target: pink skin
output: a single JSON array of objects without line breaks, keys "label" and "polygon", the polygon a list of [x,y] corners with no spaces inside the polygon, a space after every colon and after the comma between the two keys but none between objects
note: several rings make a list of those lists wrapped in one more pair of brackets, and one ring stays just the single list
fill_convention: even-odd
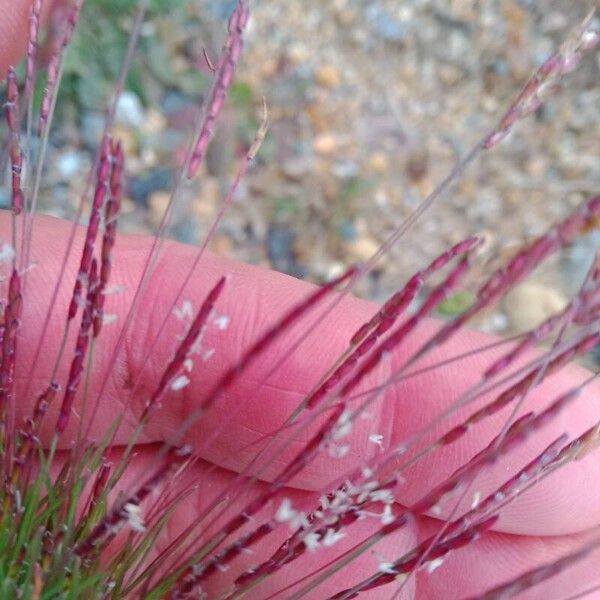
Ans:
[{"label": "pink skin", "polygon": [[[182,478],[180,485],[200,483],[200,488],[177,510],[157,553],[179,531],[196,518],[210,497],[226,486],[256,452],[247,446],[276,430],[322,373],[341,354],[353,332],[377,310],[375,304],[348,297],[320,324],[303,345],[273,375],[270,371],[311,318],[285,334],[186,435],[200,459]],[[503,513],[492,534],[471,547],[449,556],[432,575],[422,571],[403,590],[403,598],[460,598],[488,588],[580,546],[600,521],[600,460],[593,453],[535,487]],[[312,286],[277,273],[206,254],[184,295],[196,308],[223,273],[232,275],[216,307],[231,318],[227,331],[209,330],[204,346],[216,348],[216,353],[206,364],[196,359],[189,386],[167,398],[146,429],[128,478],[129,482],[145,475],[157,445],[177,431],[195,403],[250,343],[292,305],[307,295]],[[119,330],[116,324],[105,326],[95,352],[90,398],[96,398],[106,374],[110,372],[90,434],[100,436],[121,411],[134,423],[174,349],[182,324],[172,317],[143,369],[145,352],[173,301],[180,282],[194,258],[196,249],[167,241],[115,367],[110,361]],[[369,433],[382,433],[386,447],[398,443],[422,427],[478,379],[498,351],[476,356],[390,387],[369,411],[371,419],[358,419],[350,437],[351,453],[341,461],[321,453],[279,497],[289,496],[295,505],[311,507],[316,496],[333,478],[359,464],[379,450],[367,440]],[[30,397],[19,408],[19,419],[31,411],[33,398],[47,383],[58,347],[83,241],[83,230],[79,230],[67,269],[67,284],[62,287],[39,361],[31,366],[49,299],[60,268],[70,225],[58,220],[39,217],[35,221],[32,257],[36,265],[28,276],[16,377],[21,391],[32,378]],[[571,409],[479,478],[473,489],[483,493],[494,489],[564,430],[575,436],[600,419],[599,385],[591,384]],[[505,411],[447,449],[422,461],[407,474],[407,483],[395,491],[399,503],[412,503],[494,437],[510,412]],[[329,580],[312,597],[322,597],[372,574],[380,560],[392,560],[417,540],[432,534],[441,521],[426,515],[366,553],[343,572]],[[120,235],[114,249],[112,283],[125,285],[127,291],[106,298],[105,313],[115,313],[119,324],[124,323],[151,242],[149,238]],[[561,598],[600,583],[600,553],[596,553],[572,570],[524,594],[523,598]],[[11,11],[0,10],[0,67],[17,58],[27,2],[11,2]],[[573,365],[530,394],[521,412],[527,412],[581,381],[588,373]],[[428,320],[361,389],[373,386],[414,351],[438,325]],[[491,342],[485,335],[464,331],[420,364],[431,364]],[[268,580],[257,597],[285,586],[293,576],[324,564],[324,552],[317,552]],[[350,547],[375,529],[377,520],[356,523],[335,549]],[[269,480],[302,446],[295,440],[260,477]],[[266,558],[275,545],[271,542],[235,563],[248,566]],[[46,420],[44,439],[48,440],[59,409],[57,401]],[[116,453],[132,432],[129,424],[119,430],[114,448]],[[364,598],[391,598],[393,585],[365,594]],[[0,239],[10,239],[10,221],[6,213],[0,219]],[[67,447],[76,432],[77,417],[73,416],[62,443]],[[225,579],[214,577],[205,589],[214,594]],[[218,430],[226,425],[211,445],[205,443],[207,432]],[[58,377],[64,383],[69,363],[63,359]],[[434,429],[438,435],[448,429],[448,422]],[[262,513],[272,516],[277,500]],[[442,508],[447,513],[454,505],[448,501]],[[251,493],[256,493],[264,483],[257,483]],[[268,377],[257,395],[256,386]],[[449,422],[460,422],[455,414]]]}]

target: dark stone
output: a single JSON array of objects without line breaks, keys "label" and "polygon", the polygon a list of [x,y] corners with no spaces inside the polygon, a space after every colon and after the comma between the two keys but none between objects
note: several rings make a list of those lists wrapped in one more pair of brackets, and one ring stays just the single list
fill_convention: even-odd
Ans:
[{"label": "dark stone", "polygon": [[301,279],[305,277],[307,273],[306,267],[298,263],[295,256],[294,245],[296,234],[287,227],[274,226],[269,229],[267,236],[266,243],[267,256],[273,269]]},{"label": "dark stone", "polygon": [[174,174],[171,168],[164,167],[162,168],[157,168],[133,177],[127,183],[129,197],[137,204],[141,206],[147,207],[148,198],[154,191],[161,190],[169,191],[173,183]]}]

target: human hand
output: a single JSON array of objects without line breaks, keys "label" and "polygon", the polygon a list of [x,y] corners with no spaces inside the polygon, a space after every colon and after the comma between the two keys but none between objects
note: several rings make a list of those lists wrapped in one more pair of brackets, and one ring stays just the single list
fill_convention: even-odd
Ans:
[{"label": "human hand", "polygon": [[[187,471],[177,485],[199,487],[176,512],[164,538],[156,545],[156,552],[203,511],[211,499],[218,496],[251,459],[265,437],[270,438],[316,382],[325,365],[331,365],[347,346],[349,336],[378,308],[371,303],[348,297],[321,324],[275,373],[270,372],[302,330],[302,324],[283,335],[188,432],[185,441],[198,451],[199,460]],[[519,501],[503,510],[494,531],[472,546],[448,556],[443,566],[430,575],[422,571],[408,588],[417,598],[467,596],[567,552],[585,541],[600,518],[600,503],[590,484],[600,473],[600,465],[593,454],[534,487]],[[172,316],[149,359],[143,363],[148,346],[176,299],[176,292],[197,249],[168,241],[115,361],[113,351],[130,306],[152,239],[121,235],[113,252],[114,282],[126,286],[122,293],[108,297],[106,310],[117,315],[117,322],[105,326],[96,349],[87,398],[94,398],[103,390],[90,438],[99,439],[119,413],[127,416],[114,441],[115,453],[127,443],[144,406],[173,352],[183,324]],[[230,324],[226,331],[210,330],[202,345],[215,348],[214,357],[195,365],[189,386],[169,396],[147,425],[124,483],[125,488],[148,471],[160,443],[169,440],[219,377],[248,345],[312,289],[309,285],[286,276],[206,253],[184,296],[197,306],[222,274],[232,275],[217,305],[219,313],[229,316]],[[371,419],[357,419],[352,432],[349,455],[339,460],[322,453],[267,505],[261,517],[271,516],[283,497],[290,498],[294,507],[311,508],[330,482],[378,452],[378,446],[367,441],[370,433],[381,433],[386,449],[402,443],[478,381],[496,350],[461,360],[447,368],[441,367],[391,387],[370,411]],[[36,266],[29,271],[17,371],[17,398],[26,385],[37,392],[45,388],[58,350],[71,288],[62,286],[38,362],[32,364],[45,314],[67,245],[69,224],[59,220],[36,217],[32,258]],[[459,441],[440,456],[427,457],[406,473],[406,482],[394,491],[397,504],[405,506],[415,501],[497,435],[507,416],[506,411],[480,425],[473,435]],[[485,495],[565,430],[574,437],[599,419],[596,383],[586,388],[575,409],[484,473],[475,486]],[[438,519],[423,515],[408,526],[359,558],[348,571],[333,577],[319,591],[320,598],[346,584],[350,575],[357,581],[376,570],[379,556],[392,560],[441,525]],[[570,367],[532,392],[522,412],[545,405],[549,399],[581,382],[587,373],[577,367]],[[593,555],[557,581],[549,580],[552,597],[560,598],[598,578],[598,561]],[[424,364],[433,364],[490,343],[486,335],[465,331],[436,351]],[[355,523],[335,548],[336,552],[361,540],[379,524],[376,518]],[[429,320],[394,356],[388,372],[415,351],[416,345],[438,326]],[[300,448],[300,441],[294,441],[259,476],[269,481]],[[79,228],[75,246],[70,252],[66,280],[74,279],[84,234]],[[240,562],[248,567],[266,557],[274,546],[259,545]],[[260,590],[276,591],[291,577],[285,569]],[[47,444],[52,436],[57,406],[46,419],[42,438]],[[209,597],[213,597],[228,578],[225,572],[209,583]],[[308,556],[303,569],[322,564],[325,549]],[[19,407],[18,420],[32,412],[33,393]],[[77,420],[73,420],[60,445],[68,448],[75,434]],[[434,440],[449,428],[447,422],[435,426],[426,439]],[[56,380],[66,382],[69,361],[62,360]],[[9,219],[2,218],[1,239],[9,239]],[[375,385],[382,372],[364,382],[363,390]],[[212,444],[205,445],[208,432],[219,432]],[[247,492],[248,498],[263,487],[258,482]],[[228,511],[229,517],[241,508],[238,503]],[[371,597],[382,597],[377,589]]]},{"label": "human hand", "polygon": [[[378,309],[374,304],[347,297],[329,314],[274,374],[271,367],[286,353],[299,333],[308,333],[306,320],[284,333],[185,436],[199,458],[174,485],[197,488],[176,511],[163,537],[154,545],[157,554],[231,484],[264,441],[274,435],[327,368],[344,351],[353,332]],[[600,468],[593,453],[532,488],[523,498],[505,508],[493,531],[474,544],[449,555],[434,573],[420,572],[402,590],[406,597],[427,598],[464,597],[487,589],[534,566],[554,559],[585,543],[600,520],[600,498],[594,487]],[[194,259],[196,249],[167,241],[151,280],[143,294],[116,361],[113,357],[121,325],[125,323],[152,242],[148,237],[120,236],[113,254],[113,283],[125,285],[125,291],[107,299],[106,311],[117,316],[116,322],[105,326],[95,351],[87,398],[101,398],[90,432],[91,439],[99,439],[120,412],[126,417],[114,440],[114,456],[129,441],[135,423],[174,351],[183,324],[171,316],[148,361],[144,359],[150,342],[175,303],[178,286]],[[256,338],[312,289],[309,285],[279,274],[245,265],[206,253],[184,295],[197,307],[222,274],[232,275],[216,307],[231,323],[224,332],[210,328],[202,344],[215,348],[215,355],[205,362],[196,361],[189,386],[167,397],[147,425],[122,485],[126,490],[150,472],[158,447],[173,436],[218,378]],[[347,457],[333,459],[323,452],[267,504],[256,520],[272,516],[284,498],[290,498],[293,506],[310,510],[329,483],[379,452],[379,446],[368,441],[370,434],[381,433],[385,449],[395,447],[414,434],[479,380],[486,366],[499,354],[497,350],[478,354],[389,386],[370,410],[370,418],[356,420],[349,442],[351,449]],[[70,225],[54,219],[36,217],[32,247],[33,268],[28,274],[17,366],[17,396],[27,388],[33,392],[18,405],[17,423],[31,412],[36,393],[46,387],[60,343],[72,283],[62,285],[46,337],[38,339],[66,248]],[[444,451],[426,458],[405,473],[406,482],[394,490],[396,507],[410,505],[486,445],[497,434],[509,415],[505,410]],[[475,486],[483,494],[494,489],[565,430],[574,438],[599,419],[600,411],[595,401],[599,389],[595,382],[587,387],[573,409],[481,475]],[[391,561],[439,528],[440,518],[423,514],[396,533],[389,536],[319,588],[316,597],[325,597],[374,573],[383,559]],[[334,548],[306,554],[295,566],[277,573],[253,593],[266,596],[288,584],[294,575],[316,569],[331,556],[355,544],[381,526],[378,518],[356,521]],[[599,582],[600,562],[594,554],[566,573],[533,589],[533,593],[559,599]],[[585,379],[585,371],[572,366],[548,380],[528,396],[522,413],[539,407]],[[426,320],[379,372],[364,380],[364,391],[386,379],[439,325]],[[489,337],[464,330],[419,365],[435,364],[490,343]],[[270,481],[311,436],[305,432],[277,455],[259,476]],[[254,553],[237,559],[235,572],[268,558],[276,543],[256,545]],[[74,248],[70,249],[65,281],[72,282],[77,270],[84,233],[79,229]],[[232,581],[232,572],[215,574],[203,587],[214,598]],[[433,440],[470,413],[463,409],[449,420],[430,429],[426,439]],[[41,438],[49,443],[56,417],[56,405],[46,419]],[[78,420],[74,419],[60,443],[65,453],[74,438]],[[0,223],[2,240],[10,240],[10,220],[6,214]],[[57,380],[67,381],[69,360],[61,360]],[[394,594],[382,587],[363,596],[379,598]],[[256,482],[247,492],[249,498],[266,486]],[[227,517],[240,511],[240,503],[229,506]],[[206,435],[219,432],[213,443],[206,444]],[[282,526],[277,541],[283,541],[288,527]],[[41,340],[44,352],[33,362]]]}]

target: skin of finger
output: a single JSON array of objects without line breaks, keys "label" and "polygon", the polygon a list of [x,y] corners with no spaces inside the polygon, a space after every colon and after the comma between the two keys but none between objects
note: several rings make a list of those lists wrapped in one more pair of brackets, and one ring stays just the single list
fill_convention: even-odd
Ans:
[{"label": "skin of finger", "polygon": [[[270,375],[272,360],[266,360],[251,370],[204,420],[206,431],[218,430],[226,414],[227,426],[204,457],[227,468],[236,469],[253,455],[255,447],[244,458],[244,446],[280,425],[293,406],[310,390],[313,365],[331,364],[342,350],[351,332],[366,319],[373,307],[350,298],[337,307],[335,316],[324,321],[307,344],[310,354],[298,352],[276,373]],[[467,358],[451,368],[433,371],[392,388],[369,409],[372,419],[356,419],[350,453],[346,461],[319,458],[294,481],[294,486],[318,490],[322,482],[377,451],[377,447],[367,441],[370,434],[379,433],[393,444],[399,443],[418,430],[474,383],[494,355]],[[600,498],[590,491],[590,482],[600,475],[598,461],[591,455],[580,463],[568,467],[527,494],[524,500],[508,508],[502,526],[512,532],[559,534],[582,530],[596,522],[600,509]],[[226,265],[219,260],[216,265],[208,260],[203,272],[215,271],[215,279],[227,268],[233,272],[231,285],[253,292],[245,294],[244,310],[226,307],[225,313],[234,313],[235,336],[225,335],[213,344],[217,352],[206,368],[226,368],[231,356],[238,356],[260,330],[260,323],[269,323],[269,316],[306,294],[303,283],[269,273],[265,282],[263,271],[235,271],[237,265]],[[600,418],[598,403],[594,402],[599,388],[595,385],[584,392],[575,409],[561,415],[557,421],[528,439],[526,444],[484,472],[475,489],[483,496],[497,487],[566,430],[574,437]],[[417,468],[406,474],[406,484],[397,488],[397,499],[403,503],[415,501],[433,485],[451,473],[498,434],[509,415],[510,408],[478,427],[476,434],[421,462]],[[519,414],[541,406],[584,377],[585,373],[574,368],[569,375],[555,376],[527,397]],[[443,347],[421,365],[432,364],[478,344],[489,342],[489,337],[466,332]],[[421,335],[410,339],[395,357],[397,362],[410,355],[423,338],[438,326],[433,321],[422,324]],[[269,477],[297,451],[297,444],[291,444],[289,450],[278,453],[272,469],[264,476]],[[294,337],[293,333],[272,347],[269,357],[282,357]],[[182,390],[183,416],[193,399],[194,387]],[[187,263],[183,256],[164,267],[171,273]],[[152,303],[160,306],[165,290],[157,284],[149,288],[150,292],[161,290]],[[447,424],[436,428],[426,437],[433,439],[448,429]],[[470,410],[462,410],[449,421],[453,425],[469,414]],[[255,386],[266,378],[270,384],[259,394],[254,393]],[[223,353],[226,359],[222,364],[218,362]],[[467,509],[471,502],[469,497],[464,503]],[[263,392],[272,388],[273,396]]]},{"label": "skin of finger", "polygon": [[[439,598],[459,599],[477,594],[509,580],[535,567],[555,560],[575,550],[598,536],[598,530],[566,536],[521,536],[490,532],[469,546],[450,553],[434,568],[426,565],[416,575],[411,576],[398,598],[434,599]],[[147,564],[175,548],[185,548],[178,536],[188,529],[228,487],[235,473],[198,460],[181,473],[165,487],[159,487],[142,509],[142,520],[150,526],[150,515],[188,490],[193,490],[175,508],[166,528],[154,544]],[[392,562],[440,530],[439,520],[422,517],[411,521],[401,530],[378,543],[313,591],[316,597],[325,597],[357,583],[375,573],[382,562]],[[329,549],[321,548],[310,552],[279,571],[253,590],[254,597],[263,598],[287,586],[303,574],[313,572],[363,540],[378,528],[379,520],[375,516],[356,522],[344,530],[344,537]],[[524,600],[565,597],[600,583],[600,564],[597,551],[567,571],[519,595]],[[229,563],[227,569],[216,573],[203,584],[203,588],[211,597],[223,592],[242,571],[267,559],[291,531],[286,524],[281,524],[276,531]],[[197,549],[230,518],[237,515],[246,503],[264,490],[264,483],[258,482],[234,497],[223,512],[218,508],[196,528],[190,538]],[[294,489],[286,489],[276,494],[254,518],[251,526],[240,529],[231,541],[274,515],[284,498],[290,501],[294,510],[310,511],[318,499],[316,494]],[[126,491],[139,477],[150,473],[158,444],[138,446],[128,469],[111,496],[113,500],[120,491]],[[361,597],[370,598],[392,597],[400,584],[390,584],[364,593]],[[129,534],[129,529],[127,525],[112,542],[103,557],[114,556]],[[122,453],[120,448],[115,448],[108,459],[117,464]],[[167,573],[171,563],[167,561],[159,571]],[[286,590],[286,595],[297,589],[300,585]],[[64,457],[65,451],[58,454],[59,463]],[[404,510],[396,505],[395,512]]]},{"label": "skin of finger", "polygon": [[[553,562],[598,538],[600,532],[596,526],[595,530],[562,536],[521,536],[493,532],[458,551],[449,553],[438,568],[431,573],[424,569],[419,572],[417,579],[418,598],[426,600],[441,598],[456,600],[473,596],[509,581],[534,568]],[[563,572],[517,595],[518,600],[544,600],[550,598],[557,600],[565,599],[600,584],[600,548]],[[419,537],[432,536],[439,528],[439,522],[425,518],[419,521]],[[585,600],[597,600],[600,596],[600,591],[584,596]]]},{"label": "skin of finger", "polygon": [[[26,49],[28,30],[28,22],[31,6],[31,0],[0,0],[0,74],[5,75],[7,68],[11,65],[15,66],[22,57]],[[44,0],[42,6],[42,20],[47,20],[50,10],[57,3],[49,0]]]},{"label": "skin of finger", "polygon": [[[323,371],[342,352],[354,330],[372,314],[376,305],[348,297],[311,332],[310,340],[271,375],[274,362],[283,357],[298,333],[310,330],[305,323],[287,333],[216,403],[215,408],[190,430],[187,439],[200,449],[199,455],[209,462],[238,471],[256,450],[244,454],[243,447],[277,429]],[[184,295],[197,307],[220,276],[226,272],[232,276],[218,305],[219,312],[229,316],[231,324],[226,331],[209,331],[204,342],[217,351],[208,362],[196,361],[189,386],[166,399],[146,430],[144,441],[164,440],[175,432],[197,401],[258,334],[311,289],[307,284],[275,273],[207,254]],[[183,324],[173,317],[159,343],[146,358],[153,334],[172,305],[179,282],[194,258],[194,248],[167,242],[151,282],[145,293],[123,350],[113,364],[112,351],[118,335],[117,325],[106,326],[94,353],[94,368],[90,383],[90,397],[94,397],[109,372],[107,385],[92,426],[96,436],[102,434],[118,412],[128,414],[134,421],[172,354]],[[368,438],[375,430],[394,445],[423,425],[478,378],[486,361],[480,356],[449,369],[416,377],[387,391],[377,405],[369,409],[372,419],[357,419],[350,439],[351,449],[347,458],[333,460],[323,452],[292,482],[295,487],[321,491],[335,477],[379,450]],[[528,494],[528,504],[516,503],[502,526],[516,533],[556,534],[582,530],[598,521],[600,500],[588,483],[598,476],[598,464],[592,457],[565,470],[558,481],[550,482]],[[38,219],[34,232],[34,258],[38,263],[28,276],[30,288],[36,291],[36,303],[25,300],[22,339],[36,340],[66,243],[68,225],[52,219]],[[504,414],[476,429],[473,435],[451,446],[438,458],[427,458],[397,491],[398,501],[412,500],[460,465],[494,435],[505,418]],[[38,362],[32,370],[33,347],[22,345],[17,375],[20,386],[31,380],[39,389],[47,379],[61,335],[61,328],[77,266],[77,254],[82,242],[80,230],[68,270],[71,283],[62,289],[51,328]],[[150,243],[149,239],[135,236],[122,236],[114,255],[114,282],[125,285],[126,291],[107,298],[106,312],[118,314],[118,323],[123,323]],[[510,462],[488,472],[487,487],[494,488],[532,456],[536,447],[569,425],[573,434],[596,420],[595,387],[584,392],[581,403],[557,426],[528,443],[525,451],[510,455]],[[528,407],[538,405],[554,392],[580,381],[584,373],[570,368],[533,396]],[[452,356],[490,340],[484,335],[464,332],[437,351],[437,358]],[[397,364],[412,353],[424,335],[439,327],[434,321],[425,322],[419,336],[410,339],[393,357]],[[261,475],[268,479],[303,446],[297,440],[276,455],[274,465]],[[206,432],[219,432],[216,442],[204,448]],[[123,444],[132,431],[125,426],[115,441]],[[76,419],[62,442],[66,443],[75,435]],[[60,375],[64,382],[69,362],[62,361]],[[142,383],[132,395],[132,384],[139,379]],[[267,382],[256,394],[256,388],[266,377]],[[6,240],[8,219],[2,221]],[[49,418],[45,436],[53,430]]]},{"label": "skin of finger", "polygon": [[[226,490],[236,474],[198,459],[165,485],[158,488],[142,506],[141,517],[146,527],[152,525],[152,515],[160,514],[175,498],[184,498],[173,508],[167,525],[154,543],[147,564],[169,553],[170,559],[159,567],[158,574],[170,573],[174,564],[179,564],[179,551],[189,546],[180,539],[181,534],[204,517],[188,539],[196,551],[230,519],[236,516],[251,499],[264,492],[266,483],[258,482],[245,488],[242,494],[234,494],[225,505],[218,500]],[[379,519],[375,516],[355,522],[334,545],[306,552],[299,558],[278,571],[252,590],[252,598],[265,598],[294,582],[304,574],[313,573],[375,532],[379,525]],[[311,597],[327,597],[350,584],[354,584],[376,571],[380,562],[399,553],[407,552],[416,544],[416,524],[411,522],[406,527],[382,541],[352,562],[350,566],[333,575],[313,590]],[[211,598],[228,589],[234,579],[244,571],[268,559],[295,529],[288,523],[280,523],[275,531],[228,563],[226,568],[215,573],[201,585]],[[276,493],[253,518],[250,524],[237,531],[227,542],[232,542],[274,516],[284,499],[290,502],[294,510],[308,513],[318,501],[318,494],[289,488]],[[110,496],[113,501],[119,493],[126,492],[142,477],[149,476],[159,444],[145,444],[137,447],[129,467]],[[114,557],[128,539],[130,528],[126,525],[103,553],[104,562]],[[406,600],[414,598],[416,579],[403,592],[400,598]],[[114,448],[107,458],[116,466],[122,453],[122,448]],[[309,581],[307,580],[287,590],[282,597],[287,597]],[[377,591],[365,593],[364,598],[375,600],[380,597]],[[205,512],[217,500],[217,507],[207,518]],[[67,452],[61,451],[58,457],[59,462],[65,458]],[[220,548],[228,546],[226,541]]]}]

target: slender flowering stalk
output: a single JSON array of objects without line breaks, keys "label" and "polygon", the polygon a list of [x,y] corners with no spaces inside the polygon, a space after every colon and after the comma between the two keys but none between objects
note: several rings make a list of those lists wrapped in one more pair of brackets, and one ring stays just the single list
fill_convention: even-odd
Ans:
[{"label": "slender flowering stalk", "polygon": [[524,250],[516,255],[505,267],[496,271],[484,284],[478,291],[476,301],[466,310],[443,327],[439,332],[416,353],[417,357],[427,352],[432,348],[438,346],[446,341],[470,319],[504,295],[512,287],[521,281],[537,267],[547,257],[570,243],[579,233],[597,221],[600,215],[600,196],[595,196],[587,201],[575,212],[559,223],[544,235],[539,237]]},{"label": "slender flowering stalk", "polygon": [[597,305],[597,300],[600,300],[600,285],[596,282],[592,289],[582,289],[579,293],[561,312],[546,319],[530,332],[512,349],[501,357],[488,368],[484,374],[485,378],[491,378],[512,364],[526,351],[545,339],[548,335],[562,324],[569,321],[582,322],[584,306],[588,317],[589,306]]},{"label": "slender flowering stalk", "polygon": [[[178,291],[166,318],[153,321],[141,351],[126,334],[141,306],[178,191],[198,174],[231,87],[249,19],[249,1],[239,0],[232,9],[220,55],[212,69],[213,81],[170,200],[137,282],[126,300],[132,307],[112,337],[105,311],[110,308],[109,288],[119,257],[117,221],[127,193],[124,145],[111,138],[117,99],[110,103],[100,145],[81,197],[78,219],[89,200],[89,221],[81,232],[82,254],[73,257],[77,229],[73,227],[51,297],[32,359],[26,334],[36,326],[40,290],[26,277],[38,252],[31,214],[37,203],[67,46],[71,43],[82,14],[83,0],[67,3],[43,74],[38,50],[43,0],[31,0],[24,70],[8,68],[5,94],[6,156],[10,159],[11,245],[0,249],[5,264],[0,326],[0,597],[38,600],[65,597],[87,600],[220,598],[356,598],[367,592],[401,594],[417,572],[416,599],[422,578],[443,576],[445,556],[479,551],[477,540],[503,531],[506,508],[574,462],[579,468],[600,443],[600,424],[580,409],[596,377],[590,376],[553,393],[551,379],[571,363],[593,352],[600,342],[600,264],[597,256],[582,286],[564,308],[517,337],[506,352],[497,343],[468,351],[481,362],[466,391],[448,395],[447,407],[398,439],[396,427],[413,396],[404,397],[403,383],[423,374],[445,381],[460,355],[430,363],[430,356],[500,298],[547,259],[600,224],[600,197],[593,196],[524,248],[480,284],[471,305],[407,351],[441,301],[465,285],[480,242],[476,235],[462,240],[416,271],[388,300],[352,332],[340,356],[313,373],[293,405],[272,403],[272,375],[304,360],[303,352],[319,352],[331,342],[321,325],[345,306],[341,301],[378,260],[483,151],[492,151],[522,119],[536,110],[599,40],[590,13],[551,57],[543,63],[500,119],[364,265],[352,267],[291,306],[282,307],[261,334],[233,356],[219,355],[215,362],[202,346],[225,317],[219,314],[232,289],[224,272],[208,277],[202,270],[205,250],[237,193],[267,134],[266,100],[255,137],[238,164],[218,214],[180,281],[163,283]],[[588,544],[475,597],[505,598],[542,583],[592,555],[600,543],[594,536]],[[207,291],[196,311],[185,305],[177,312],[187,326],[156,374],[132,369],[130,353],[143,358],[142,371],[163,351],[164,333],[170,330],[172,313],[190,282],[201,281]],[[277,429],[244,422],[243,460],[228,462],[238,448],[223,448],[222,437],[250,401],[260,402],[263,413],[278,410]],[[410,541],[423,517],[439,519],[437,533],[379,559],[379,543],[396,548],[396,535],[404,531]],[[144,29],[146,0],[139,1],[115,90],[122,92],[137,37]],[[457,459],[443,475],[429,471],[406,494],[404,485],[416,466],[427,469],[448,454]],[[471,506],[463,501],[476,478],[492,473],[492,484],[482,500],[478,491]],[[51,322],[62,332],[57,349],[45,357]],[[523,400],[533,392],[547,403],[521,415]],[[67,312],[52,322],[55,304],[67,285]],[[518,462],[508,475],[495,480],[499,465],[508,460]],[[530,453],[530,447],[547,433],[553,441]],[[75,443],[68,434],[75,416],[81,422]],[[268,374],[245,386],[266,361]],[[114,418],[103,433],[97,429],[109,411]],[[576,434],[566,431],[566,415],[579,425]],[[34,103],[34,91],[45,76],[41,100]],[[549,350],[534,351],[545,340],[554,342]],[[73,264],[76,281],[63,283]],[[314,329],[313,347],[301,345]],[[22,387],[16,375],[26,371],[28,381]],[[377,377],[375,386],[363,391],[369,377]],[[315,492],[292,490],[292,486],[316,488]],[[281,351],[288,334],[296,338]],[[438,277],[426,294],[425,282]],[[201,365],[192,360],[203,351]]]},{"label": "slender flowering stalk", "polygon": [[[93,324],[94,338],[99,335],[102,325],[104,313],[105,292],[109,282],[112,265],[111,255],[116,240],[117,220],[121,205],[123,190],[123,183],[124,159],[122,143],[118,141],[112,145],[111,153],[112,159],[109,187],[109,196],[106,202],[104,219],[105,227],[102,242],[98,295]],[[101,155],[101,165],[104,159]]]},{"label": "slender flowering stalk", "polygon": [[36,63],[38,48],[38,41],[42,4],[42,0],[33,0],[30,13],[26,55],[26,69],[24,94],[26,98],[30,98],[33,94]]},{"label": "slender flowering stalk", "polygon": [[167,390],[169,385],[173,385],[173,381],[177,375],[184,370],[186,361],[193,352],[196,343],[226,283],[226,278],[222,277],[208,294],[190,327],[185,337],[182,341],[177,350],[174,357],[166,368],[157,387],[155,392],[147,403],[141,417],[142,422],[146,420],[151,411],[158,408],[158,402]]},{"label": "slender flowering stalk", "polygon": [[591,28],[591,22],[595,11],[591,11],[579,26],[574,29],[556,53],[549,57],[539,68],[527,83],[517,98],[502,118],[493,132],[488,135],[484,143],[484,148],[489,149],[493,147],[506,137],[516,123],[538,109],[546,99],[548,95],[558,89],[558,81],[565,74],[570,72],[576,68],[585,53],[594,49],[600,42],[600,34]]},{"label": "slender flowering stalk", "polygon": [[62,33],[56,41],[56,45],[49,62],[47,69],[46,82],[43,93],[38,122],[38,136],[42,137],[47,129],[49,117],[52,109],[52,105],[57,92],[57,85],[64,54],[64,50],[70,43],[79,19],[84,0],[76,0],[69,9],[64,24],[64,29]]},{"label": "slender flowering stalk", "polygon": [[490,590],[482,594],[470,597],[469,600],[500,600],[515,596],[521,592],[533,587],[559,574],[570,567],[576,564],[588,555],[597,550],[600,545],[600,537],[584,545],[572,552],[553,562],[548,563],[524,573],[512,581],[505,583]]},{"label": "slender flowering stalk", "polygon": [[56,426],[56,430],[59,435],[64,432],[69,421],[73,405],[84,371],[85,360],[89,347],[93,330],[92,329],[97,302],[99,286],[97,260],[92,258],[87,278],[87,295],[73,357],[61,406]]},{"label": "slender flowering stalk", "polygon": [[249,8],[247,0],[239,0],[229,19],[227,39],[222,49],[218,65],[215,70],[215,79],[212,89],[208,98],[206,111],[199,134],[192,153],[187,172],[187,177],[191,179],[196,173],[202,161],[212,135],[214,126],[218,116],[223,107],[228,90],[232,83],[236,65],[241,53],[243,44],[243,34],[249,18]]},{"label": "slender flowering stalk", "polygon": [[18,116],[19,96],[15,70],[11,67],[8,72],[7,79],[7,100],[5,106],[6,118],[10,133],[11,138],[9,143],[10,147],[11,173],[12,173],[11,190],[11,202],[13,213],[18,216],[23,208],[23,200],[24,196],[21,187],[21,178],[23,166],[23,155],[20,146],[18,128]]},{"label": "slender flowering stalk", "polygon": [[135,494],[119,501],[116,507],[111,510],[93,530],[86,540],[85,540],[74,549],[76,555],[83,557],[98,549],[99,543],[105,543],[115,535],[127,522],[130,518],[131,512],[127,506],[137,507],[162,483],[168,479],[168,475],[181,466],[190,457],[190,450],[188,446],[172,450],[163,466],[137,490]]},{"label": "slender flowering stalk", "polygon": [[424,269],[411,277],[402,289],[397,292],[387,301],[373,318],[359,328],[351,338],[350,345],[355,347],[351,353],[319,387],[309,395],[306,404],[308,408],[313,408],[353,370],[358,360],[369,352],[374,346],[379,338],[389,330],[414,300],[426,279],[433,273],[442,268],[455,257],[472,249],[479,242],[475,236],[460,242],[440,255]]},{"label": "slender flowering stalk", "polygon": [[30,464],[32,454],[39,443],[38,435],[40,424],[47,413],[48,409],[55,399],[60,390],[60,386],[57,382],[53,382],[37,397],[32,416],[27,418],[23,427],[20,432],[20,444],[14,461],[13,474],[13,482],[16,482],[23,468]]},{"label": "slender flowering stalk", "polygon": [[0,369],[0,446],[2,450],[5,463],[9,463],[12,450],[11,435],[7,428],[11,420],[10,412],[13,408],[15,389],[15,367],[18,331],[20,327],[20,321],[22,309],[21,278],[17,270],[13,268],[9,284],[7,301],[4,309]]},{"label": "slender flowering stalk", "polygon": [[407,337],[418,325],[456,286],[467,271],[469,267],[468,255],[463,257],[456,267],[451,271],[444,281],[431,292],[419,310],[396,329],[380,344],[373,351],[365,363],[358,371],[342,388],[341,395],[345,396],[351,393],[368,373],[373,370],[382,359],[405,341]]},{"label": "slender flowering stalk", "polygon": [[406,575],[413,572],[420,560],[421,555],[427,552],[428,562],[438,561],[451,552],[473,543],[478,539],[496,523],[497,518],[493,517],[480,524],[472,526],[465,531],[436,544],[432,550],[428,550],[430,539],[423,542],[411,552],[409,557],[381,566],[380,572],[350,589],[342,591],[330,597],[330,600],[346,600],[358,597],[360,592],[370,590],[394,582],[401,582]]},{"label": "slender flowering stalk", "polygon": [[[110,147],[111,143],[109,137],[105,136],[102,141],[101,146],[100,161],[97,173],[97,182],[94,194],[89,221],[78,273],[67,315],[68,320],[72,320],[76,315],[80,302],[82,290],[86,281],[90,276],[90,271],[93,258],[94,247],[100,223],[101,210],[104,204],[108,190],[110,171]],[[104,266],[106,274],[106,260],[103,260]]]}]

